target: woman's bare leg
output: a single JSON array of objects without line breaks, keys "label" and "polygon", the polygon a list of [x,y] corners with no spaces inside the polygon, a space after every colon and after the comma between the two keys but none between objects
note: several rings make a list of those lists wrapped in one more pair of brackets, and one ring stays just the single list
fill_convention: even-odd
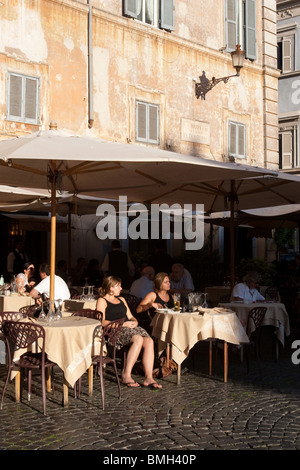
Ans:
[{"label": "woman's bare leg", "polygon": [[144,368],[145,377],[144,382],[144,386],[148,386],[151,384],[152,387],[157,388],[162,388],[162,386],[156,383],[153,377],[154,354],[154,344],[152,338],[148,337],[142,337],[143,341],[143,359],[142,361]]},{"label": "woman's bare leg", "polygon": [[122,382],[130,386],[135,387],[140,386],[131,378],[132,369],[138,358],[143,345],[143,339],[140,335],[136,335],[132,337],[132,342],[127,354],[126,363],[125,368],[122,375]]}]

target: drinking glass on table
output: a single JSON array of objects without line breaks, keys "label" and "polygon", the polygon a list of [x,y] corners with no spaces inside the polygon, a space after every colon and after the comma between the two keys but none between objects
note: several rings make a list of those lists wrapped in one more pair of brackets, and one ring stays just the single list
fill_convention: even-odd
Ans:
[{"label": "drinking glass on table", "polygon": [[49,300],[48,303],[49,304],[47,317],[48,323],[48,324],[50,327],[55,319],[55,301],[51,300]]},{"label": "drinking glass on table", "polygon": [[47,317],[46,313],[44,309],[45,303],[47,302],[42,301],[41,307],[41,311],[38,318],[40,319],[38,320],[45,320]]},{"label": "drinking glass on table", "polygon": [[174,310],[176,311],[180,311],[180,293],[174,293]]}]

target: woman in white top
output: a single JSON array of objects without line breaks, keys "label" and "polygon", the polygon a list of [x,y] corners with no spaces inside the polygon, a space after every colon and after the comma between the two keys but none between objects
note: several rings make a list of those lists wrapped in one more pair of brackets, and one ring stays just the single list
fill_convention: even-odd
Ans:
[{"label": "woman in white top", "polygon": [[18,293],[22,294],[23,293],[27,290],[31,290],[35,285],[35,281],[32,279],[34,274],[34,266],[32,263],[28,262],[24,264],[24,266],[23,273],[19,273],[16,277],[16,284],[18,292]]}]

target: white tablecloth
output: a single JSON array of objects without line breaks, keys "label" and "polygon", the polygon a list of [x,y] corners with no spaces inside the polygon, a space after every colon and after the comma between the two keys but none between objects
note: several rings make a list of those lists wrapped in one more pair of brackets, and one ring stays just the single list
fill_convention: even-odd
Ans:
[{"label": "white tablecloth", "polygon": [[152,335],[158,339],[159,354],[166,348],[168,343],[172,345],[171,351],[172,357],[177,364],[181,364],[188,355],[191,348],[200,340],[205,340],[211,338],[217,338],[235,344],[248,343],[249,340],[241,323],[234,312],[225,312],[221,309],[216,308],[214,309],[205,309],[204,314],[200,315],[197,313],[167,313],[157,312],[154,317],[151,323],[152,329]]},{"label": "white tablecloth", "polygon": [[[270,325],[276,327],[276,334],[280,342],[284,345],[285,336],[290,336],[290,328],[289,317],[284,304],[275,302],[259,302],[253,303],[233,302],[228,303],[223,303],[219,304],[220,307],[228,309],[234,311],[237,315],[245,329],[247,325],[248,314],[252,308],[261,306],[263,307],[267,307],[267,311],[262,325]],[[254,329],[254,325],[252,325],[251,331],[255,330]]]}]

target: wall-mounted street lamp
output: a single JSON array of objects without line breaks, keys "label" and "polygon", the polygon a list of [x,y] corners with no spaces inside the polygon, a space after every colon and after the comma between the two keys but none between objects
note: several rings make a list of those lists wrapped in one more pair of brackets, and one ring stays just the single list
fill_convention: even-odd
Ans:
[{"label": "wall-mounted street lamp", "polygon": [[205,75],[205,71],[203,71],[201,76],[199,76],[200,81],[198,84],[194,78],[195,86],[195,94],[197,98],[201,97],[201,99],[205,99],[205,95],[216,85],[221,82],[227,83],[230,78],[235,77],[240,75],[240,70],[243,66],[243,62],[245,57],[245,52],[240,49],[240,45],[237,45],[235,51],[231,52],[232,62],[233,67],[236,69],[236,74],[224,77],[218,78],[213,77],[210,81]]}]

